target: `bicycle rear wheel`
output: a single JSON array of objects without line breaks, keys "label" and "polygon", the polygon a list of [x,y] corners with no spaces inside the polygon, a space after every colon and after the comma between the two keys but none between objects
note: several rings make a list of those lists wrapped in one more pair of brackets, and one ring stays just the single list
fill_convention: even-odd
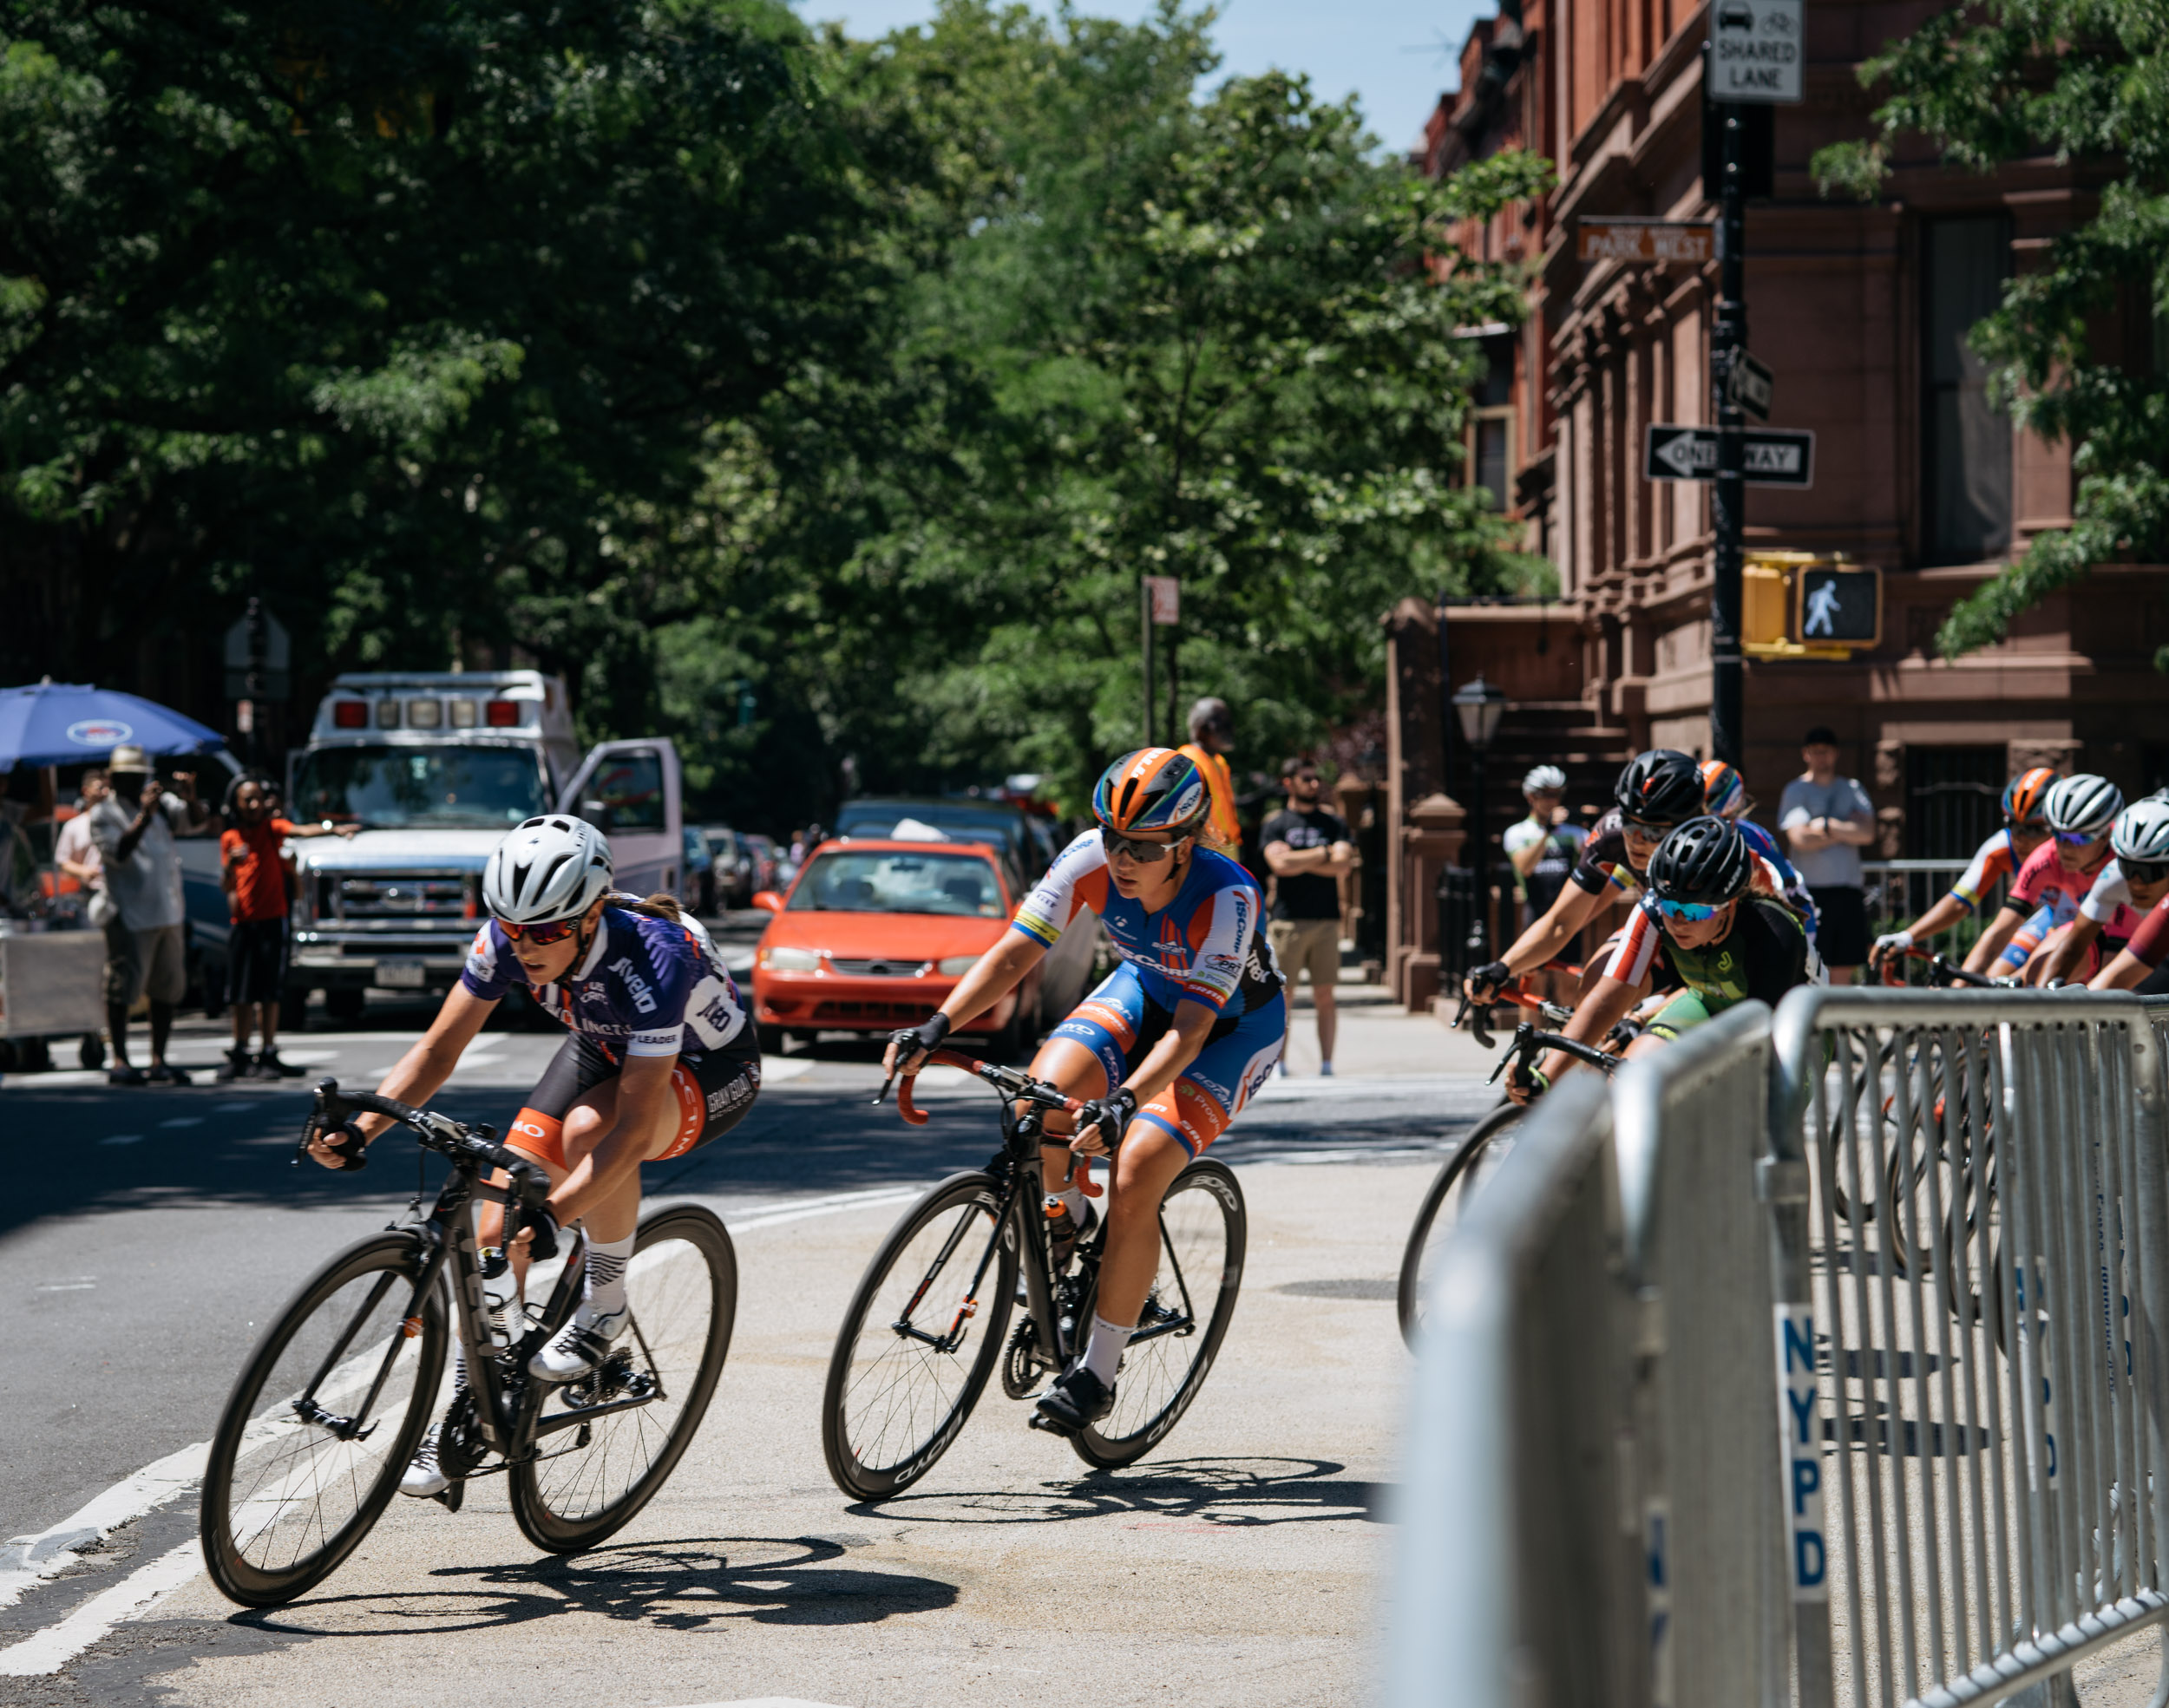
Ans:
[{"label": "bicycle rear wheel", "polygon": [[206,1571],[221,1592],[242,1606],[263,1607],[285,1604],[321,1581],[353,1551],[388,1504],[402,1469],[420,1443],[442,1377],[448,1336],[442,1289],[433,1286],[416,1307],[415,1292],[426,1264],[423,1245],[410,1234],[385,1233],[357,1244],[327,1264],[262,1335],[231,1392],[211,1445],[200,1505],[200,1524]]},{"label": "bicycle rear wheel", "polygon": [[1512,1126],[1526,1113],[1525,1106],[1507,1103],[1484,1115],[1441,1167],[1421,1202],[1405,1249],[1398,1287],[1399,1319],[1404,1340],[1414,1350],[1424,1317],[1424,1308],[1443,1248],[1462,1217],[1472,1194],[1494,1174],[1513,1147]]},{"label": "bicycle rear wheel", "polygon": [[1247,1240],[1247,1210],[1233,1172],[1217,1162],[1201,1158],[1188,1164],[1170,1186],[1160,1210],[1162,1237],[1159,1267],[1117,1378],[1115,1405],[1103,1423],[1071,1437],[1079,1456],[1096,1467],[1110,1469],[1132,1463],[1166,1436],[1196,1398],[1228,1328],[1239,1290]]},{"label": "bicycle rear wheel", "polygon": [[699,1206],[679,1206],[651,1216],[640,1226],[626,1280],[632,1323],[599,1371],[581,1381],[559,1385],[529,1382],[521,1407],[521,1432],[536,1455],[511,1467],[509,1495],[514,1519],[532,1543],[550,1552],[573,1553],[597,1545],[626,1524],[653,1497],[680,1459],[704,1417],[726,1357],[735,1320],[737,1273],[733,1245],[721,1220]]},{"label": "bicycle rear wheel", "polygon": [[875,1501],[894,1495],[924,1475],[953,1442],[983,1390],[1001,1348],[1016,1284],[1018,1258],[1012,1230],[999,1226],[1003,1189],[993,1176],[975,1170],[941,1182],[900,1220],[868,1266],[840,1328],[829,1370],[822,1409],[822,1445],[829,1469],[840,1489],[859,1501]]}]

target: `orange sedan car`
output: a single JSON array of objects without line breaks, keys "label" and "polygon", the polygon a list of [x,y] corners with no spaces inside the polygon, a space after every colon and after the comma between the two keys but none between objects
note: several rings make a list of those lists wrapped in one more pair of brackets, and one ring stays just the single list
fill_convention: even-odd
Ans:
[{"label": "orange sedan car", "polygon": [[[764,1050],[779,1050],[785,1034],[840,1031],[881,1034],[921,1021],[1004,932],[1022,894],[1013,869],[995,848],[970,842],[854,838],[822,843],[786,893],[763,892],[753,901],[775,913],[757,949],[753,977],[755,1013]],[[1013,991],[969,1031],[993,1036],[990,1048],[1001,1059],[1021,1056],[1043,1030],[1076,1005],[1092,965],[1091,931],[1082,914],[1076,926]]]}]

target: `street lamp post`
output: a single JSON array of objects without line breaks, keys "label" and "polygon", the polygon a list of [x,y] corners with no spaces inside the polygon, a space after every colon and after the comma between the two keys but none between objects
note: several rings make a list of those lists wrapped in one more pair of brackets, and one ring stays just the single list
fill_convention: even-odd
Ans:
[{"label": "street lamp post", "polygon": [[1470,860],[1474,911],[1467,943],[1471,965],[1493,959],[1490,914],[1486,756],[1506,707],[1506,695],[1479,675],[1454,693],[1451,701],[1463,737],[1473,762],[1472,800],[1469,802]]}]

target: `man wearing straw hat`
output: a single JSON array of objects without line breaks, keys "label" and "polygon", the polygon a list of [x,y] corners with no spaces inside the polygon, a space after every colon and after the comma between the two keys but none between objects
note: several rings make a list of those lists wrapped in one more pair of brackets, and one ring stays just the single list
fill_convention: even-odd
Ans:
[{"label": "man wearing straw hat", "polygon": [[[187,1083],[187,1073],[166,1063],[166,1048],[175,1012],[186,990],[184,908],[180,858],[174,842],[176,835],[202,834],[215,828],[215,821],[196,797],[193,773],[175,774],[176,794],[168,794],[154,775],[143,748],[127,744],[115,749],[108,766],[113,794],[92,809],[90,834],[100,857],[103,884],[92,917],[105,931],[108,950],[104,992],[114,1061],[108,1076],[112,1084]],[[151,1064],[147,1075],[129,1063],[126,1037],[128,1013],[138,995],[148,995],[150,1007]]]}]

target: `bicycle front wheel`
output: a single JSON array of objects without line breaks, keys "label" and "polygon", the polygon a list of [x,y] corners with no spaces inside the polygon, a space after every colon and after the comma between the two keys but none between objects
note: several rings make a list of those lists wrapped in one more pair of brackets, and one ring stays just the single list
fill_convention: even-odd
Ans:
[{"label": "bicycle front wheel", "polygon": [[1239,1288],[1247,1241],[1247,1210],[1233,1172],[1216,1161],[1191,1161],[1171,1183],[1160,1207],[1162,1236],[1159,1268],[1118,1371],[1114,1406],[1105,1420],[1071,1438],[1079,1456],[1096,1467],[1112,1469],[1133,1463],[1164,1437],[1190,1405],[1208,1373],[1230,1321]]},{"label": "bicycle front wheel", "polygon": [[529,1382],[521,1408],[521,1431],[534,1454],[511,1467],[509,1495],[515,1521],[532,1543],[553,1553],[572,1553],[596,1546],[632,1520],[659,1489],[690,1444],[707,1410],[723,1368],[734,1325],[737,1284],[734,1247],[721,1220],[698,1206],[680,1206],[656,1214],[641,1225],[626,1279],[631,1324],[600,1370],[583,1380],[560,1385]]},{"label": "bicycle front wheel", "polygon": [[411,1235],[387,1233],[364,1241],[331,1260],[264,1332],[232,1391],[211,1445],[200,1502],[200,1525],[206,1571],[221,1592],[244,1607],[265,1607],[285,1604],[320,1582],[353,1551],[389,1503],[399,1474],[420,1443],[442,1376],[448,1334],[442,1287],[415,1296],[425,1266],[425,1248]]},{"label": "bicycle front wheel", "polygon": [[899,1221],[868,1266],[849,1309],[833,1351],[823,1399],[822,1442],[829,1471],[841,1489],[859,1501],[875,1501],[894,1495],[924,1475],[953,1442],[983,1390],[1000,1350],[1015,1289],[1018,1259],[1012,1231],[1001,1226],[1002,1190],[992,1175],[971,1171],[940,1183]]},{"label": "bicycle front wheel", "polygon": [[1439,1169],[1419,1207],[1405,1252],[1399,1279],[1398,1306],[1400,1329],[1410,1349],[1416,1347],[1430,1288],[1443,1248],[1465,1212],[1471,1194],[1494,1173],[1511,1148],[1511,1137],[1501,1138],[1526,1112],[1525,1107],[1507,1102],[1484,1116]]}]

